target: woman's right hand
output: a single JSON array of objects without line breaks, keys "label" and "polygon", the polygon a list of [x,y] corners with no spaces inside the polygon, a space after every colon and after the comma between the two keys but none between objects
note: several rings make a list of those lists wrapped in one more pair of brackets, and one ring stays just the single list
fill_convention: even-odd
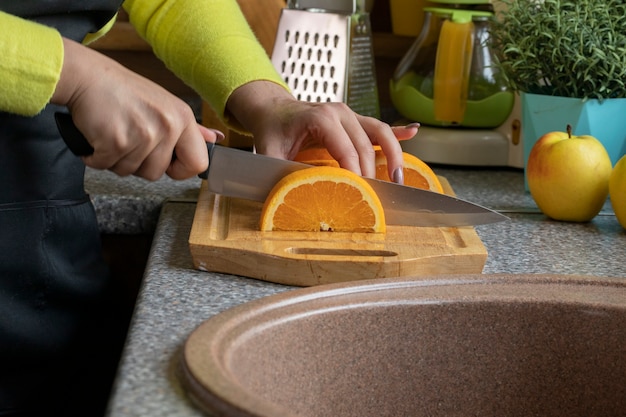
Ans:
[{"label": "woman's right hand", "polygon": [[[219,134],[198,124],[190,107],[183,101],[155,83],[129,70],[113,60],[91,49],[70,40],[64,39],[65,56],[60,78],[51,101],[56,104],[67,106],[77,127],[83,134],[94,149],[94,154],[82,158],[86,165],[96,169],[108,169],[122,176],[134,175],[155,181],[165,173],[175,179],[189,178],[205,170],[208,165],[208,158],[205,141],[216,142]],[[171,158],[175,151],[176,158]]]}]

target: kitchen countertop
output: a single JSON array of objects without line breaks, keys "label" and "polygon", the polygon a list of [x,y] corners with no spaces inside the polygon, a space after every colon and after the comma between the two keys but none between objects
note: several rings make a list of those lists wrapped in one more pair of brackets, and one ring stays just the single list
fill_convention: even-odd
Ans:
[{"label": "kitchen countertop", "polygon": [[[200,180],[193,179],[179,183],[165,179],[152,184],[136,179],[119,179],[108,173],[90,172],[87,178],[87,187],[92,195],[103,231],[131,232],[155,230],[153,245],[112,394],[107,415],[113,417],[121,416],[182,417],[203,415],[186,397],[176,377],[177,361],[180,350],[190,332],[208,318],[238,304],[295,288],[236,276],[194,270],[187,243],[196,205]],[[475,227],[489,253],[483,273],[552,273],[626,277],[626,233],[617,222],[608,202],[601,213],[591,223],[579,224],[551,221],[539,212],[531,197],[524,189],[523,172],[513,169],[459,169],[435,167],[437,173],[446,177],[459,197],[505,212],[510,217],[510,221]]]},{"label": "kitchen countertop", "polygon": [[166,201],[182,201],[195,202],[198,196],[201,179],[193,178],[183,181],[176,181],[165,176],[158,181],[152,182],[133,176],[121,177],[109,171],[104,171],[87,168],[85,174],[85,189],[93,201],[99,225],[100,231],[105,234],[151,234],[155,231],[161,209]]}]

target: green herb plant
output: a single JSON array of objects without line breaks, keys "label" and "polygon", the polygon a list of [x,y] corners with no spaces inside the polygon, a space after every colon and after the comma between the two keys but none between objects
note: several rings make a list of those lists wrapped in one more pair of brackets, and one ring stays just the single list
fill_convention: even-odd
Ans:
[{"label": "green herb plant", "polygon": [[514,90],[528,93],[589,99],[626,98],[626,0],[502,0],[505,6],[494,21],[490,29],[490,36],[499,59],[498,65],[508,80],[510,87]]}]

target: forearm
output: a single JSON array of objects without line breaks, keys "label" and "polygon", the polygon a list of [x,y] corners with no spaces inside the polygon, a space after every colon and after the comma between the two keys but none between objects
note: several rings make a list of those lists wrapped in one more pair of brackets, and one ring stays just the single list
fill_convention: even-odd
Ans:
[{"label": "forearm", "polygon": [[0,52],[3,56],[0,60],[0,110],[27,116],[33,116],[40,112],[49,101],[53,94],[60,76],[64,57],[62,39],[59,33],[55,29],[5,13],[0,12]]},{"label": "forearm", "polygon": [[124,6],[139,34],[151,44],[157,54],[173,72],[190,85],[214,108],[219,115],[229,121],[226,106],[226,102],[234,91],[241,86],[255,80],[265,80],[284,85],[282,80],[273,67],[265,51],[259,44],[234,0],[191,1],[187,0],[126,0]]}]

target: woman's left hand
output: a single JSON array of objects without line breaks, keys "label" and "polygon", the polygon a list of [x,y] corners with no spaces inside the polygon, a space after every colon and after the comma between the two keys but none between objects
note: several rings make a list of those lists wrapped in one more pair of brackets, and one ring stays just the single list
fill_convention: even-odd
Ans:
[{"label": "woman's left hand", "polygon": [[311,103],[297,100],[281,86],[267,81],[255,81],[244,85],[235,90],[228,101],[227,110],[254,136],[256,152],[270,156],[285,159],[293,159],[299,150],[314,147],[325,147],[341,166],[363,176],[375,178],[375,154],[372,145],[379,145],[387,158],[390,178],[394,178],[398,182],[402,182],[401,169],[403,165],[402,149],[398,141],[412,138],[417,132],[419,125],[415,124],[404,127],[392,127],[377,119],[356,114],[344,103]]}]

